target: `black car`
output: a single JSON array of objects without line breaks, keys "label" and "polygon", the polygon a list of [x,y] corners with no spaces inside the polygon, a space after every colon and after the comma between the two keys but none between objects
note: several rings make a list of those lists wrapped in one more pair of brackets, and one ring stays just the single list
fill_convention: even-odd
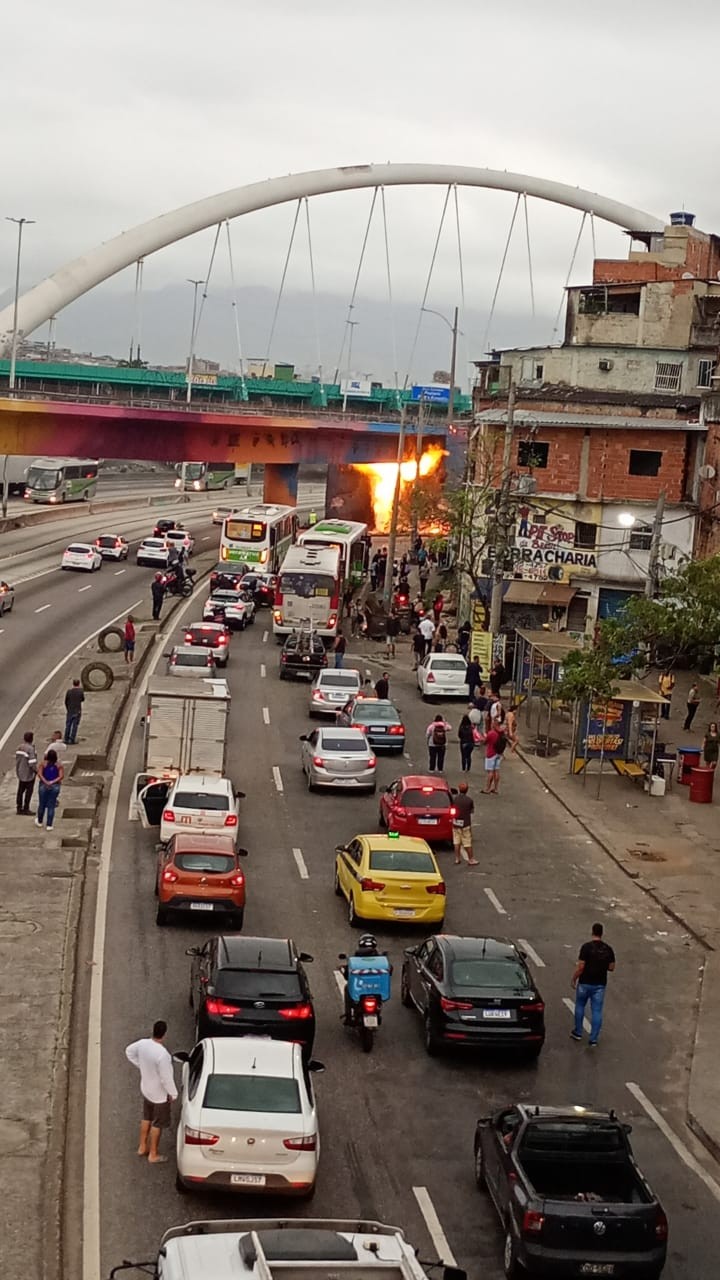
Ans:
[{"label": "black car", "polygon": [[292,632],[285,640],[280,657],[279,679],[298,676],[315,677],[319,671],[329,665],[323,640],[316,633],[300,632]]},{"label": "black car", "polygon": [[214,589],[233,590],[240,590],[242,581],[247,575],[247,566],[243,564],[234,567],[223,562],[219,562],[213,569],[210,576],[211,595]]},{"label": "black car", "polygon": [[196,1018],[196,1038],[249,1034],[302,1043],[304,1054],[310,1055],[315,1035],[315,1013],[309,984],[304,967],[314,957],[298,950],[291,939],[226,935],[211,938],[201,947],[191,947],[185,953],[193,957],[190,987],[190,1002]]},{"label": "black car", "polygon": [[401,1001],[408,1007],[414,1006],[424,1019],[424,1043],[428,1054],[433,1055],[444,1045],[471,1048],[492,1048],[519,1050],[526,1057],[538,1057],[545,1039],[544,1002],[527,966],[524,954],[510,940],[439,935],[405,951],[401,983]]},{"label": "black car", "polygon": [[178,526],[175,520],[170,518],[159,518],[156,522],[152,536],[161,537],[168,531],[176,529]]},{"label": "black car", "polygon": [[257,607],[270,607],[274,605],[277,582],[277,576],[272,574],[265,574],[247,573],[241,580],[241,588],[251,593]]}]

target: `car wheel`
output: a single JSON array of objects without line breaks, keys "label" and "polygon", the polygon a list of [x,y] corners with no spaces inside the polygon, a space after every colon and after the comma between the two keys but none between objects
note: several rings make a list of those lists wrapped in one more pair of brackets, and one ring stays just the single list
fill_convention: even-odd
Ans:
[{"label": "car wheel", "polygon": [[528,1048],[524,1051],[524,1056],[527,1062],[537,1062],[538,1059],[542,1051],[543,1045],[535,1045]]},{"label": "car wheel", "polygon": [[231,913],[230,920],[230,924],[233,931],[239,932],[243,929],[244,913],[244,909],[236,912]]},{"label": "car wheel", "polygon": [[439,1044],[437,1039],[433,1032],[429,1014],[426,1014],[424,1020],[424,1044],[426,1052],[429,1056],[436,1056],[439,1051]]},{"label": "car wheel", "polygon": [[316,1182],[313,1182],[309,1189],[305,1191],[298,1197],[304,1201],[308,1201],[312,1199],[315,1195],[316,1189]]},{"label": "car wheel", "polygon": [[342,896],[342,889],[340,883],[337,866],[335,864],[333,880],[333,885],[334,893],[338,896]]},{"label": "car wheel", "polygon": [[401,985],[400,996],[401,1002],[405,1007],[409,1008],[413,1006],[413,1004],[410,993],[408,978],[405,966],[403,966],[401,977]]},{"label": "car wheel", "polygon": [[503,1254],[503,1265],[504,1273],[508,1280],[524,1280],[527,1274],[526,1270],[518,1260],[515,1241],[511,1228],[507,1226]]},{"label": "car wheel", "polygon": [[477,1188],[483,1191],[486,1187],[486,1180],[483,1149],[482,1144],[478,1141],[475,1152],[474,1167],[475,1180]]},{"label": "car wheel", "polygon": [[378,814],[378,824],[381,829],[385,828],[386,823],[382,807],[380,807]]},{"label": "car wheel", "polygon": [[0,599],[0,618],[4,617],[5,609],[4,601]]},{"label": "car wheel", "polygon": [[194,1006],[192,986],[190,986],[188,990],[188,1005],[191,1010]]},{"label": "car wheel", "polygon": [[309,771],[306,776],[306,784],[308,792],[312,793],[314,790],[314,784],[311,777]]},{"label": "car wheel", "polygon": [[177,1192],[182,1195],[186,1195],[189,1194],[189,1189],[180,1177],[180,1175],[176,1172],[175,1183],[175,1187]]},{"label": "car wheel", "polygon": [[279,672],[279,676],[280,680],[285,680],[286,678],[286,673],[285,671],[282,667]]},{"label": "car wheel", "polygon": [[161,926],[165,926],[167,923],[167,913],[163,908],[158,907],[156,914],[156,925]]},{"label": "car wheel", "polygon": [[254,625],[255,621],[255,613],[254,611],[250,614],[249,621],[249,625]]},{"label": "car wheel", "polygon": [[240,622],[240,627],[238,628],[242,631],[244,631],[246,627],[246,620],[244,616],[243,617]]},{"label": "car wheel", "polygon": [[360,928],[364,922],[362,920],[355,911],[354,897],[351,890],[348,900],[348,922],[351,928]]}]

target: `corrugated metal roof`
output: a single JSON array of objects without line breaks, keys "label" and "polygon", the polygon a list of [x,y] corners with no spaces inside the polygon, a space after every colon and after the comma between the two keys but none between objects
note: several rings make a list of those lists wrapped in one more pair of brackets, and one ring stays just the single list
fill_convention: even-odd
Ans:
[{"label": "corrugated metal roof", "polygon": [[[592,427],[610,429],[649,429],[656,431],[704,432],[706,428],[702,423],[676,418],[672,419],[590,414],[575,414],[562,411],[521,410],[514,412],[514,423],[516,427],[543,426],[564,426],[570,428],[581,428]],[[507,418],[507,408],[480,411],[474,415],[475,424],[504,425]]]}]

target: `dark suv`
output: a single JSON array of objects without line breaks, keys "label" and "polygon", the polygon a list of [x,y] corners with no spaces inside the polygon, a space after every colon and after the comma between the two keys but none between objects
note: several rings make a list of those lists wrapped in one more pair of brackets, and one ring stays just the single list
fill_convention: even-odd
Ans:
[{"label": "dark suv", "polygon": [[154,529],[153,536],[157,537],[161,537],[167,532],[176,528],[176,521],[171,518],[159,518],[156,522]]},{"label": "dark suv", "polygon": [[220,561],[213,569],[210,576],[210,584],[211,592],[216,589],[231,590],[240,590],[242,582],[247,573],[247,568],[244,564],[233,567]]},{"label": "dark suv", "polygon": [[321,637],[314,633],[304,632],[293,632],[286,637],[280,657],[280,679],[287,679],[288,677],[303,676],[314,678],[320,670],[327,667],[328,663],[326,651]]},{"label": "dark suv", "polygon": [[301,1043],[305,1057],[310,1055],[315,1035],[315,1012],[304,964],[312,961],[313,956],[298,951],[292,939],[286,939],[225,935],[209,939],[202,947],[190,947],[185,953],[193,957],[190,986],[190,998],[196,1021],[196,1038],[251,1034]]}]

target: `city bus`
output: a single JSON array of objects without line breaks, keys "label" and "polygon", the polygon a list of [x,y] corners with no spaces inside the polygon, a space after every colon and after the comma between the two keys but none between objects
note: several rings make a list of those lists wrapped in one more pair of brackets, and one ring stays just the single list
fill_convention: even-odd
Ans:
[{"label": "city bus", "polygon": [[298,544],[308,546],[326,546],[337,547],[341,552],[343,563],[343,574],[345,581],[356,587],[361,585],[367,572],[371,543],[367,525],[363,523],[333,519],[325,519],[305,530],[298,536]]},{"label": "city bus", "polygon": [[230,462],[184,461],[176,465],[177,476],[174,487],[181,490],[202,491],[223,489],[248,480],[248,464],[237,464]]},{"label": "city bus", "polygon": [[61,458],[37,458],[32,461],[28,469],[24,492],[25,500],[33,502],[60,503],[88,500],[96,493],[98,473],[98,459]]},{"label": "city bus", "polygon": [[296,539],[298,524],[297,508],[285,505],[256,503],[236,510],[224,519],[220,542],[220,561],[230,564],[246,565],[248,570],[264,573],[277,573],[286,553]]},{"label": "city bus", "polygon": [[341,625],[343,573],[342,555],[338,547],[310,547],[297,544],[289,549],[281,565],[276,591],[273,615],[273,631],[279,641],[295,629],[307,623],[321,637],[330,639],[336,636]]}]

